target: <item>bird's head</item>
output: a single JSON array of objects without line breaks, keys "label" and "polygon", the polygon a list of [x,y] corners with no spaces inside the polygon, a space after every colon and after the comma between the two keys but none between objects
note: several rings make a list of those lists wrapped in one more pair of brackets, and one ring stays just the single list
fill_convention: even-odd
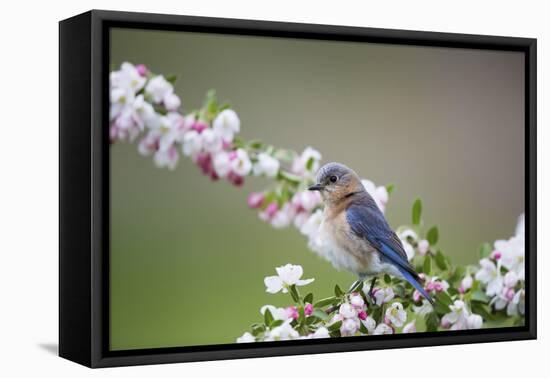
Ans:
[{"label": "bird's head", "polygon": [[333,162],[327,164],[320,168],[317,174],[315,184],[307,188],[310,190],[315,190],[320,192],[325,202],[330,202],[334,203],[339,201],[356,193],[361,193],[365,191],[359,177],[354,171],[343,164]]}]

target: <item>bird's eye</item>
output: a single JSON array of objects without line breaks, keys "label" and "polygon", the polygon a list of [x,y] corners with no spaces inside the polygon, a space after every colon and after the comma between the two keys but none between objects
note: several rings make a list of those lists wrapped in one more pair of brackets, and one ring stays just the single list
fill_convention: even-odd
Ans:
[{"label": "bird's eye", "polygon": [[333,175],[329,177],[329,181],[332,183],[334,183],[338,180],[337,176]]}]

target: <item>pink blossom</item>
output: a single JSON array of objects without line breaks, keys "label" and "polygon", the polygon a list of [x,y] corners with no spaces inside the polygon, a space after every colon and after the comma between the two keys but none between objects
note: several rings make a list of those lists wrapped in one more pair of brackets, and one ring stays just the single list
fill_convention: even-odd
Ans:
[{"label": "pink blossom", "polygon": [[265,196],[263,193],[250,193],[247,200],[248,206],[252,209],[258,208],[262,206],[263,202],[264,202]]},{"label": "pink blossom", "polygon": [[490,258],[494,260],[498,260],[502,257],[502,253],[500,251],[494,250],[491,254]]},{"label": "pink blossom", "polygon": [[208,128],[208,126],[205,122],[198,120],[192,124],[191,128],[199,133],[199,134],[207,128]]},{"label": "pink blossom", "polygon": [[143,138],[142,138],[138,145],[138,149],[139,153],[145,156],[151,155],[159,149],[159,145],[160,135],[155,132],[150,132]]},{"label": "pink blossom", "polygon": [[368,315],[367,314],[364,310],[360,310],[362,311],[359,311],[357,315],[358,315],[358,318],[362,320],[366,320]]},{"label": "pink blossom", "polygon": [[286,308],[286,313],[288,318],[297,319],[299,318],[299,314],[297,308],[294,306],[290,306]]},{"label": "pink blossom", "polygon": [[197,155],[196,162],[199,167],[203,173],[204,174],[208,176],[213,180],[218,180],[219,178],[214,168],[211,155],[207,153],[202,152]]},{"label": "pink blossom", "polygon": [[239,175],[236,173],[232,171],[228,174],[227,178],[229,182],[238,187],[242,186],[244,183],[244,177]]},{"label": "pink blossom", "polygon": [[310,303],[306,303],[306,305],[304,307],[304,312],[306,316],[308,316],[312,314],[314,310],[314,309],[313,305]]},{"label": "pink blossom", "polygon": [[272,202],[267,206],[265,210],[265,214],[270,218],[272,218],[276,213],[278,209],[278,206],[276,202]]},{"label": "pink blossom", "polygon": [[135,66],[135,67],[139,75],[143,77],[147,75],[149,71],[147,67],[143,64],[139,64]]}]

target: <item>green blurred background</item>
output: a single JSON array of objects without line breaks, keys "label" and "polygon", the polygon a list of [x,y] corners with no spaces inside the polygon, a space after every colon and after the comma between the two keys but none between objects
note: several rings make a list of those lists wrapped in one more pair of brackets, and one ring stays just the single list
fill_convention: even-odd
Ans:
[{"label": "green blurred background", "polygon": [[[426,224],[440,226],[440,245],[456,264],[475,263],[479,243],[509,237],[524,206],[524,61],[521,53],[390,45],[121,29],[111,30],[111,64],[117,67],[124,61],[146,64],[154,73],[178,75],[176,89],[187,111],[199,107],[208,89],[216,89],[220,100],[229,100],[242,120],[241,136],[300,151],[309,144],[322,152],[324,162],[339,161],[352,167],[362,176],[380,185],[393,183],[397,186],[386,211],[392,226],[410,223],[410,207],[415,197],[422,197]],[[268,181],[250,178],[241,190],[223,182],[211,183],[188,159],[182,158],[174,172],[156,168],[151,159],[139,155],[135,144],[116,144],[111,149],[111,350],[231,343],[260,318],[259,309],[263,304],[286,304],[286,296],[266,294],[262,278],[275,274],[274,267],[289,263],[303,265],[306,278],[317,278],[311,287],[318,298],[331,295],[335,282],[346,288],[355,279],[350,273],[338,272],[307,249],[305,238],[295,229],[277,230],[258,220],[257,213],[246,208],[247,193],[266,187]]]}]

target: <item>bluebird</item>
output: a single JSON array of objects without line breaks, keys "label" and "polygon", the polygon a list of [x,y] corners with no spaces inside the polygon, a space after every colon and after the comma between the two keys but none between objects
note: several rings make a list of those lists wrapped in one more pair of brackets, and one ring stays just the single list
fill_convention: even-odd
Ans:
[{"label": "bluebird", "polygon": [[365,189],[360,180],[359,176],[351,169],[342,164],[336,163],[328,163],[319,169],[315,184],[309,187],[309,190],[319,191],[325,205],[322,222],[320,228],[320,236],[325,249],[326,257],[338,269],[345,269],[355,274],[359,278],[352,287],[356,287],[367,279],[372,278],[370,289],[371,294],[378,275],[384,273],[407,281],[433,305],[433,301],[423,288],[420,282],[420,277],[409,262],[400,239],[390,227],[384,216],[371,196]]}]

